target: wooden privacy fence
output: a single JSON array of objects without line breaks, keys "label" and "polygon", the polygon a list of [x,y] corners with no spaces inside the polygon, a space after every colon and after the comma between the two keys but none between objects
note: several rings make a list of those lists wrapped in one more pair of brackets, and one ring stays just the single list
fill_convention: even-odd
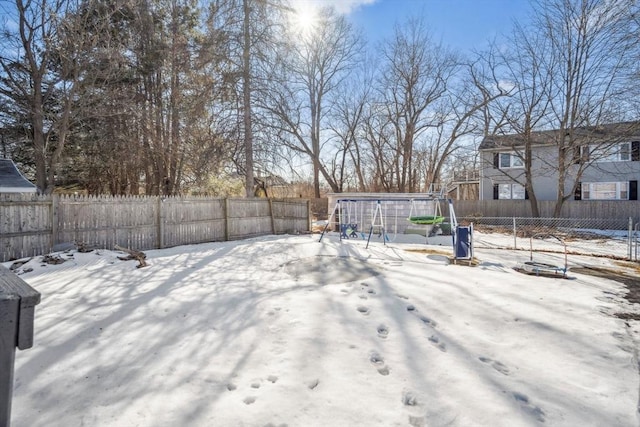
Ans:
[{"label": "wooden privacy fence", "polygon": [[229,199],[198,197],[178,197],[46,196],[31,196],[5,195],[0,200],[0,262],[48,253],[59,243],[83,243],[92,247],[111,249],[116,245],[140,250],[144,250],[207,242],[235,240],[264,235],[306,232],[311,229],[309,201],[302,199]]}]

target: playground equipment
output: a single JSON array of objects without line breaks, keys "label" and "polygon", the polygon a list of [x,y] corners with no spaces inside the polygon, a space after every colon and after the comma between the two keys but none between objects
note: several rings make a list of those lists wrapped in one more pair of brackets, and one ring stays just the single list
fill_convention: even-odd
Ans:
[{"label": "playground equipment", "polygon": [[455,233],[453,233],[454,260],[471,260],[473,257],[473,222],[468,226],[463,226],[457,225]]},{"label": "playground equipment", "polygon": [[[538,234],[530,236],[530,260],[525,262],[518,268],[516,268],[527,274],[539,276],[552,277],[558,277],[567,278],[566,274],[568,269],[567,246],[565,241],[556,235]],[[539,262],[533,260],[533,239],[537,237],[543,237],[541,236],[555,238],[563,245],[564,251],[564,267],[562,267],[546,263]]]},{"label": "playground equipment", "polygon": [[439,199],[434,199],[435,212],[431,215],[418,216],[414,216],[413,214],[416,207],[414,199],[411,199],[411,208],[408,219],[412,224],[429,225],[438,224],[443,223],[445,219],[442,213],[440,208]]},{"label": "playground equipment", "polygon": [[[473,255],[473,225],[467,226],[460,226],[457,222],[452,200],[437,196],[428,195],[427,197],[403,198],[399,197],[375,198],[368,196],[335,199],[335,205],[321,234],[320,242],[330,227],[337,226],[334,230],[339,232],[340,240],[357,239],[367,239],[366,248],[368,248],[374,234],[382,238],[383,244],[393,241],[399,233],[405,232],[408,225],[413,224],[421,226],[424,232],[426,244],[444,244],[452,246],[454,259],[471,259]],[[448,203],[448,221],[441,208],[441,203]],[[389,225],[394,226],[390,231]],[[409,212],[407,217],[407,207]]]}]

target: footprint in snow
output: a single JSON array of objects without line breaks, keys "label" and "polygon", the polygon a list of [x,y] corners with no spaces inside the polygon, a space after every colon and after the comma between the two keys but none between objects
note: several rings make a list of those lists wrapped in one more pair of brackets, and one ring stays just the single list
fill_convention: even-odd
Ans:
[{"label": "footprint in snow", "polygon": [[417,397],[413,392],[409,391],[408,392],[404,392],[402,396],[402,403],[406,406],[417,406],[419,402]]},{"label": "footprint in snow", "polygon": [[237,389],[237,386],[235,384],[231,383],[230,383],[228,384],[227,385],[227,390],[229,391],[233,391]]},{"label": "footprint in snow", "polygon": [[307,387],[311,390],[314,390],[319,384],[319,379],[313,379],[307,383]]},{"label": "footprint in snow", "polygon": [[383,366],[383,367],[377,369],[377,371],[380,375],[387,376],[390,374],[390,371],[388,367],[387,366]]},{"label": "footprint in snow", "polygon": [[244,403],[248,405],[253,404],[256,400],[257,398],[254,396],[247,396],[243,401]]},{"label": "footprint in snow", "polygon": [[267,380],[272,383],[276,383],[278,379],[278,377],[274,375],[271,375],[267,377]]},{"label": "footprint in snow", "polygon": [[498,361],[496,361],[490,358],[481,356],[479,360],[484,363],[489,364],[497,371],[503,374],[504,375],[509,375],[510,372],[507,366],[502,363]]},{"label": "footprint in snow", "polygon": [[387,338],[388,334],[389,334],[389,328],[385,325],[384,324],[380,324],[377,329],[378,336],[382,338]]},{"label": "footprint in snow", "polygon": [[427,427],[427,425],[426,420],[424,416],[409,416],[409,425],[413,427]]},{"label": "footprint in snow", "polygon": [[439,336],[433,335],[427,339],[440,350],[444,352],[446,352],[446,345],[442,342],[440,342]]},{"label": "footprint in snow", "polygon": [[437,326],[437,322],[434,320],[424,315],[420,315],[418,314],[418,310],[416,308],[413,304],[409,304],[406,308],[408,312],[416,314],[421,321],[426,325],[430,326],[434,328]]},{"label": "footprint in snow", "polygon": [[376,352],[372,352],[370,355],[369,359],[372,364],[377,367],[377,372],[382,375],[386,376],[390,374],[390,369],[386,366],[383,358],[380,354]]},{"label": "footprint in snow", "polygon": [[357,308],[358,312],[362,313],[364,315],[368,315],[370,311],[370,309],[368,307],[364,306],[358,306]]},{"label": "footprint in snow", "polygon": [[422,322],[430,326],[435,327],[437,326],[437,323],[433,320],[426,316],[421,315],[419,317]]},{"label": "footprint in snow", "polygon": [[375,365],[384,365],[384,360],[382,356],[379,353],[375,352],[371,352],[369,360]]},{"label": "footprint in snow", "polygon": [[[404,405],[413,412],[418,412],[422,413],[419,408],[420,404],[419,400],[415,393],[411,391],[405,391],[402,395],[401,400]],[[410,426],[415,427],[427,427],[426,418],[424,415],[409,415],[408,420]]]},{"label": "footprint in snow", "polygon": [[524,411],[533,417],[539,422],[544,423],[545,421],[545,414],[543,410],[539,407],[531,403],[528,397],[524,394],[517,392],[513,392],[512,394],[515,399]]}]

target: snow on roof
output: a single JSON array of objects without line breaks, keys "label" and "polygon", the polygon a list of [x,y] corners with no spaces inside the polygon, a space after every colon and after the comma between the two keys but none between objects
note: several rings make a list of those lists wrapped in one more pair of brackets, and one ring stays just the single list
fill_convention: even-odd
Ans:
[{"label": "snow on roof", "polygon": [[33,193],[37,192],[37,187],[25,178],[20,172],[13,161],[9,159],[0,159],[0,193]]}]

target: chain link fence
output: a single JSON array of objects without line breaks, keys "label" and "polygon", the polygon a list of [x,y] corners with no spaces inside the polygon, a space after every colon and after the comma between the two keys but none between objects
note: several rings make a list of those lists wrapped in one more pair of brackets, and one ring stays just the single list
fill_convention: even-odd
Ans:
[{"label": "chain link fence", "polygon": [[461,224],[473,223],[477,234],[474,238],[474,245],[478,248],[498,248],[553,252],[608,257],[612,258],[639,261],[640,223],[634,223],[632,218],[625,219],[546,218],[504,217],[468,217],[457,218]]}]

